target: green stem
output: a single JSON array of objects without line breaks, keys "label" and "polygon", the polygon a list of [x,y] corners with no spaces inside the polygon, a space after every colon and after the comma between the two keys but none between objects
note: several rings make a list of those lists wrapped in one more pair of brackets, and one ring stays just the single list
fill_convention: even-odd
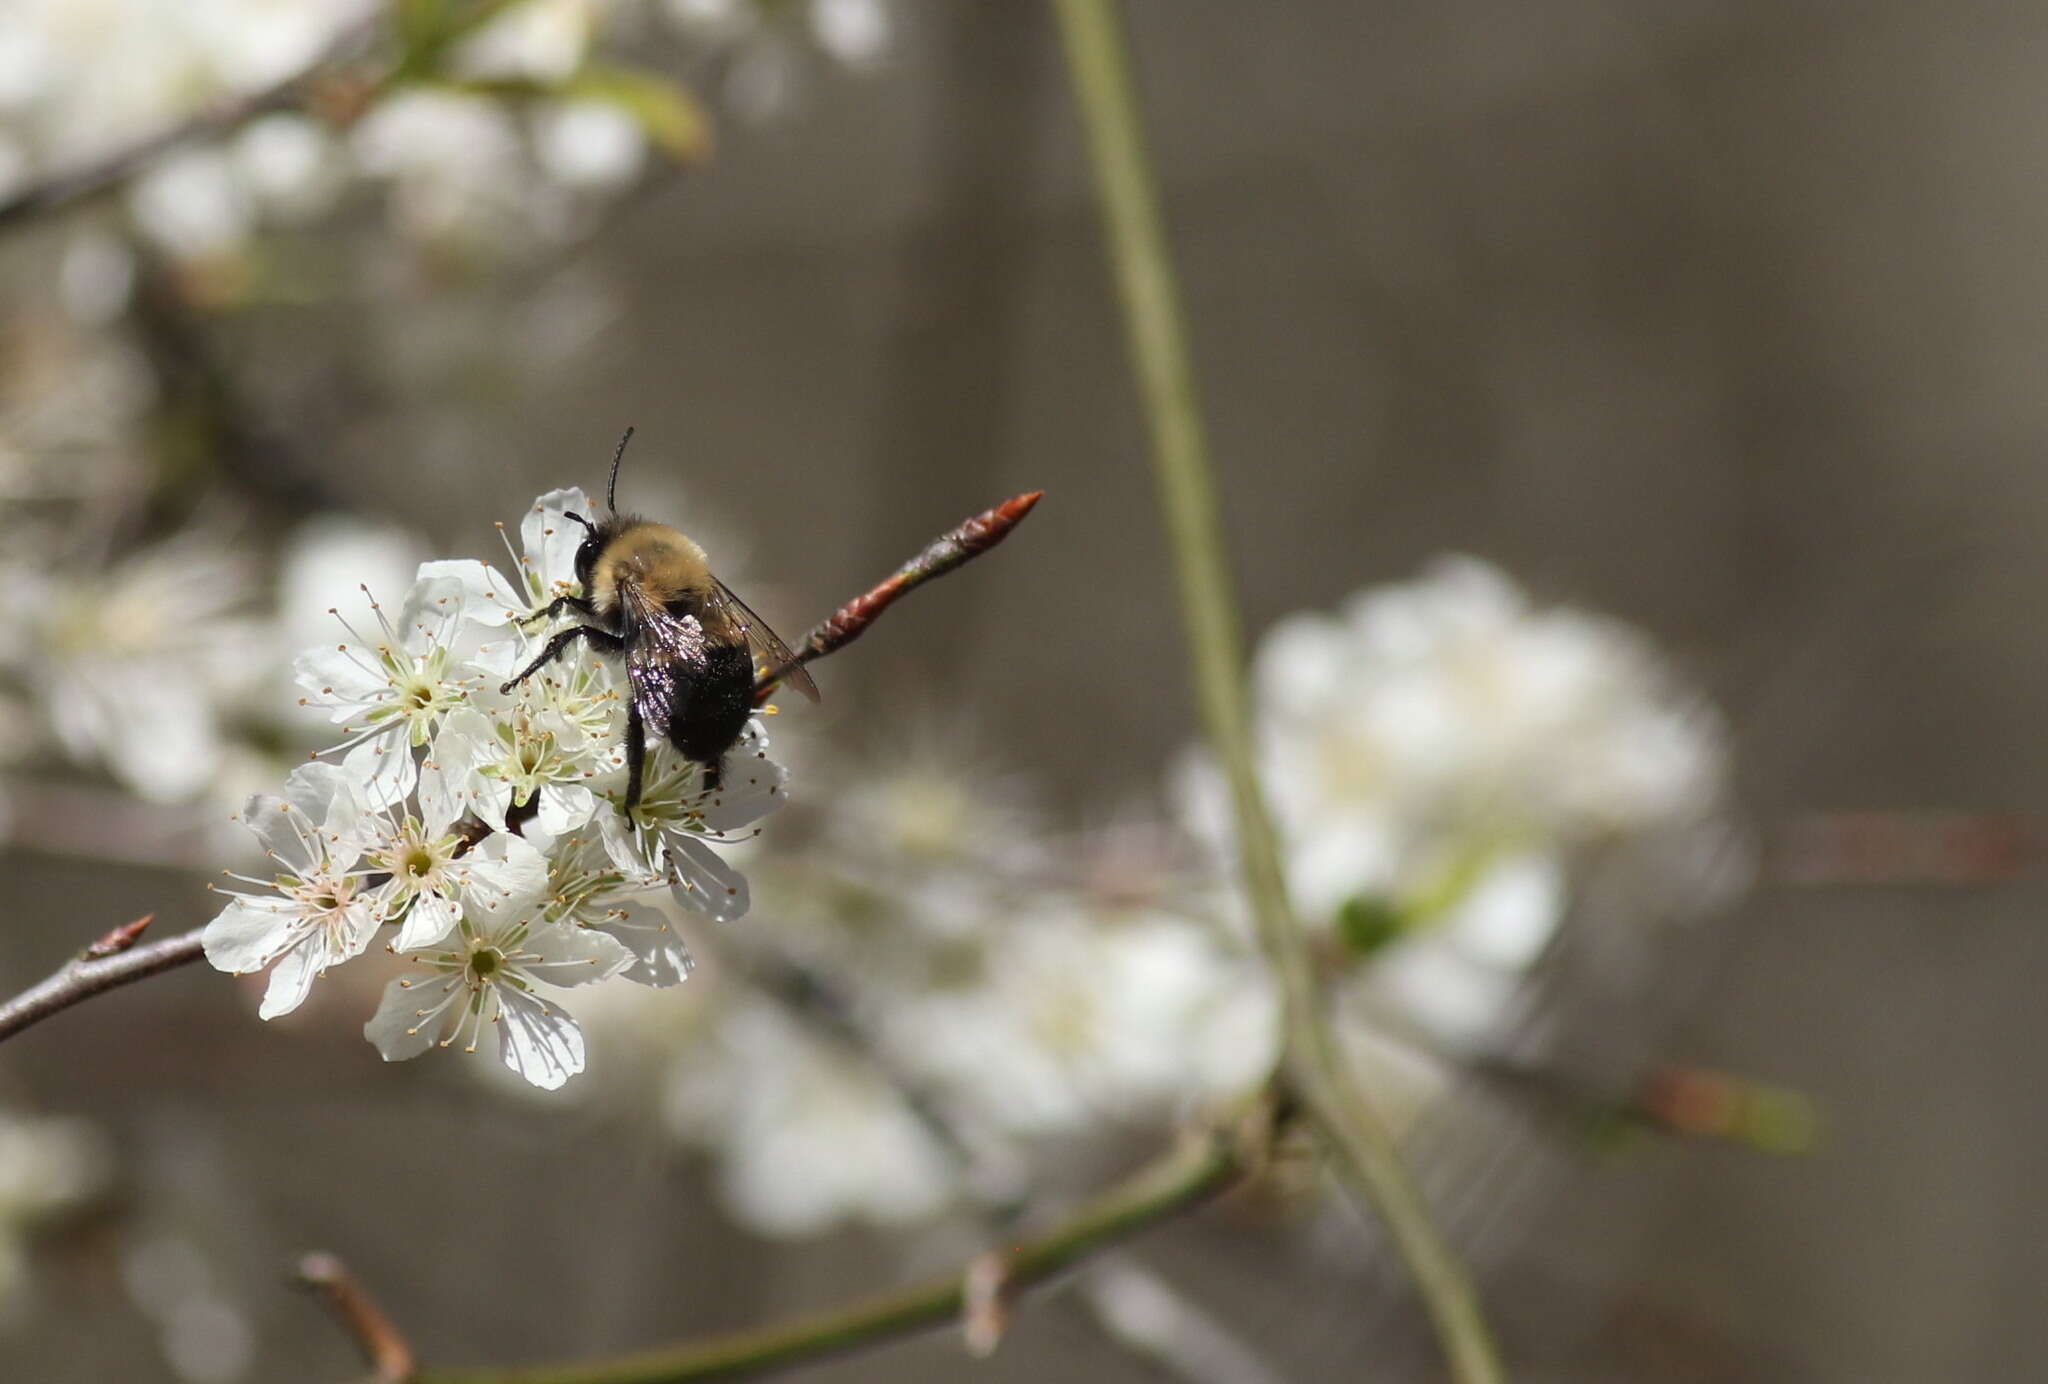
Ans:
[{"label": "green stem", "polygon": [[[959,1320],[965,1308],[965,1273],[956,1273],[899,1291],[783,1324],[611,1359],[513,1368],[427,1369],[415,1375],[410,1384],[660,1384],[748,1375],[844,1352],[900,1335]],[[1016,1244],[1003,1255],[1003,1292],[1007,1298],[1048,1280],[1093,1253],[1161,1221],[1205,1203],[1240,1179],[1259,1155],[1243,1134],[1214,1131],[1160,1157],[1044,1234]]]},{"label": "green stem", "polygon": [[1505,1377],[1469,1278],[1434,1226],[1386,1128],[1351,1080],[1321,1010],[1311,959],[1289,903],[1278,840],[1258,782],[1235,599],[1194,378],[1120,16],[1114,0],[1054,0],[1088,139],[1132,356],[1151,436],[1156,481],[1172,545],[1200,706],[1209,740],[1229,779],[1234,797],[1243,880],[1264,950],[1279,977],[1284,1001],[1287,1074],[1329,1145],[1345,1181],[1381,1220],[1424,1297],[1457,1380],[1487,1384]]}]

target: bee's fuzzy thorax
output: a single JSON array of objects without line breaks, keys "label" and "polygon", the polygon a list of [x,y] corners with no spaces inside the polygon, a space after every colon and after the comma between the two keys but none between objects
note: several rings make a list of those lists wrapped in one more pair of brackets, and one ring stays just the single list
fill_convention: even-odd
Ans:
[{"label": "bee's fuzzy thorax", "polygon": [[597,532],[600,547],[592,574],[590,600],[597,611],[608,614],[619,608],[621,582],[632,582],[651,598],[664,605],[708,587],[712,578],[705,554],[698,544],[671,526],[621,515],[606,522]]}]

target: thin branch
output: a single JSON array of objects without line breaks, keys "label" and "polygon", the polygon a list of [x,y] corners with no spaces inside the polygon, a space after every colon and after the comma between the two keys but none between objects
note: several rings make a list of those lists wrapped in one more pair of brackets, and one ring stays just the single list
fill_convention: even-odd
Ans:
[{"label": "thin branch", "polygon": [[[940,1097],[891,1056],[829,980],[788,958],[753,958],[746,968],[747,979],[820,1037],[863,1061],[885,1084],[951,1161],[969,1191],[980,1226],[993,1240],[1006,1237],[1024,1212],[1032,1193],[1027,1181],[1015,1171],[999,1168],[953,1120]],[[1111,1347],[1140,1356],[1150,1366],[1202,1384],[1224,1378],[1262,1384],[1279,1377],[1225,1327],[1124,1254],[1111,1254],[1086,1274],[1078,1289],[1086,1313]],[[971,1354],[988,1354],[1008,1323],[1007,1279],[983,1303],[970,1302],[963,1319]],[[1220,1368],[1203,1367],[1203,1360],[1224,1362]],[[969,1290],[978,1282],[970,1265]]]},{"label": "thin branch", "polygon": [[837,651],[864,633],[887,607],[914,588],[955,569],[999,544],[1029,514],[1044,494],[1040,490],[1014,497],[969,519],[932,542],[889,577],[841,607],[809,633],[792,662],[763,676],[755,687],[755,705],[765,701],[790,669]]},{"label": "thin branch", "polygon": [[1281,982],[1286,1030],[1285,1071],[1330,1147],[1343,1180],[1377,1214],[1423,1295],[1456,1378],[1475,1384],[1504,1376],[1469,1278],[1430,1219],[1389,1132],[1353,1083],[1322,1012],[1311,961],[1289,900],[1277,838],[1257,775],[1236,605],[1195,380],[1119,11],[1114,0],[1054,0],[1089,145],[1131,352],[1151,435],[1157,485],[1172,543],[1195,679],[1207,736],[1232,785],[1243,881],[1263,949]]},{"label": "thin branch", "polygon": [[203,954],[202,929],[197,929],[148,945],[134,946],[98,960],[80,956],[37,985],[0,1005],[0,1040],[7,1039],[47,1017],[101,993],[197,961]]},{"label": "thin branch", "polygon": [[[506,1369],[426,1369],[418,1373],[413,1384],[678,1384],[682,1381],[739,1377],[837,1355],[909,1333],[959,1322],[967,1303],[965,1270],[921,1284],[781,1325],[754,1329],[612,1359]],[[1001,1253],[1006,1300],[1044,1283],[1092,1255],[1139,1232],[1211,1201],[1256,1166],[1259,1155],[1242,1132],[1218,1129],[1192,1139],[1143,1168],[1043,1234],[1020,1241]]]},{"label": "thin branch", "polygon": [[405,1337],[338,1257],[325,1253],[312,1253],[300,1259],[295,1276],[298,1283],[320,1297],[347,1332],[356,1341],[372,1371],[371,1384],[408,1384],[416,1377],[416,1357]]}]

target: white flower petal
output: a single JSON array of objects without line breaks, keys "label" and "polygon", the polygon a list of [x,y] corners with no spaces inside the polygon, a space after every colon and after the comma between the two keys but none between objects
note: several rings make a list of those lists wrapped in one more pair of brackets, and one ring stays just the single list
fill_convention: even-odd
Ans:
[{"label": "white flower petal", "polygon": [[393,945],[400,952],[417,950],[439,941],[455,929],[461,915],[460,909],[454,901],[435,891],[428,890],[416,896]]},{"label": "white flower petal", "polygon": [[411,795],[418,781],[418,769],[411,750],[401,734],[380,734],[357,745],[344,756],[341,767],[352,779],[364,807],[375,810],[396,805]]},{"label": "white flower petal", "polygon": [[445,645],[464,612],[466,601],[466,585],[459,577],[421,575],[406,594],[395,629],[407,653],[419,655],[436,646]]},{"label": "white flower petal", "polygon": [[317,647],[301,653],[293,662],[294,681],[309,694],[316,706],[334,705],[329,718],[338,724],[349,720],[378,699],[388,686],[388,681],[369,661],[369,656],[359,649],[330,646]]},{"label": "white flower petal", "polygon": [[592,929],[610,935],[633,954],[633,963],[620,973],[624,979],[640,985],[660,988],[680,984],[694,970],[694,963],[682,938],[659,910],[627,904],[613,911],[616,915],[586,925]]},{"label": "white flower petal", "polygon": [[522,950],[533,955],[520,957],[517,968],[524,974],[550,985],[570,987],[607,979],[622,972],[634,962],[633,953],[615,937],[599,929],[559,925],[536,927],[522,945]]},{"label": "white flower petal", "polygon": [[569,1078],[585,1069],[585,1045],[579,1026],[565,1011],[547,1004],[534,996],[507,986],[500,986],[499,1024],[501,1031],[501,1057],[507,1067],[542,1090],[558,1090]]},{"label": "white flower petal", "polygon": [[721,922],[734,920],[744,915],[749,905],[748,884],[744,877],[700,840],[684,833],[669,833],[664,840],[675,873],[670,894],[683,906]]},{"label": "white flower petal", "polygon": [[206,925],[202,938],[207,961],[217,970],[244,975],[264,968],[290,942],[297,914],[290,911],[288,902],[282,899],[234,900]]},{"label": "white flower petal", "polygon": [[498,833],[486,838],[464,861],[475,894],[484,895],[506,913],[522,913],[531,909],[546,891],[548,883],[548,867],[545,855],[524,837]]},{"label": "white flower petal", "polygon": [[491,566],[476,560],[444,560],[422,563],[418,569],[419,580],[453,580],[460,584],[464,592],[463,613],[470,621],[487,626],[501,626],[526,615],[531,605],[519,588]]},{"label": "white flower petal", "polygon": [[325,952],[312,938],[284,953],[272,971],[269,984],[258,1012],[261,1019],[269,1020],[291,1012],[302,1004],[319,973]]},{"label": "white flower petal", "polygon": [[436,984],[437,977],[418,974],[392,980],[385,989],[379,1008],[364,1028],[364,1036],[377,1048],[386,1061],[408,1060],[427,1050],[435,1040],[440,1020],[428,1021],[418,1013],[442,996],[444,982]]},{"label": "white flower petal", "polygon": [[607,810],[597,817],[600,838],[613,865],[632,880],[657,880],[665,877],[666,871],[657,853],[658,844],[649,833],[634,829],[622,814]]},{"label": "white flower petal", "polygon": [[596,811],[596,799],[589,789],[579,784],[548,783],[540,787],[537,821],[541,829],[551,836],[559,836],[587,823]]},{"label": "white flower petal", "polygon": [[782,805],[788,770],[766,755],[767,740],[759,722],[754,720],[722,760],[720,788],[706,800],[702,808],[705,825],[717,833],[746,827]]},{"label": "white flower petal", "polygon": [[558,589],[575,585],[574,556],[587,531],[580,525],[562,517],[567,510],[593,517],[596,511],[579,487],[551,491],[538,497],[521,522],[521,534],[527,573],[538,581],[540,601],[552,600]]}]

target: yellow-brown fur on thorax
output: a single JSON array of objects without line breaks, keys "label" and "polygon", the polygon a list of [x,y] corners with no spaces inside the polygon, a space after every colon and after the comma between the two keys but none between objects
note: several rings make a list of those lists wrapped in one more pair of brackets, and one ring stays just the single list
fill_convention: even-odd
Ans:
[{"label": "yellow-brown fur on thorax", "polygon": [[592,571],[591,605],[602,615],[611,615],[619,609],[621,583],[631,583],[648,597],[664,606],[686,595],[703,596],[710,588],[712,580],[706,556],[699,545],[671,526],[647,521],[631,521],[605,544]]}]

